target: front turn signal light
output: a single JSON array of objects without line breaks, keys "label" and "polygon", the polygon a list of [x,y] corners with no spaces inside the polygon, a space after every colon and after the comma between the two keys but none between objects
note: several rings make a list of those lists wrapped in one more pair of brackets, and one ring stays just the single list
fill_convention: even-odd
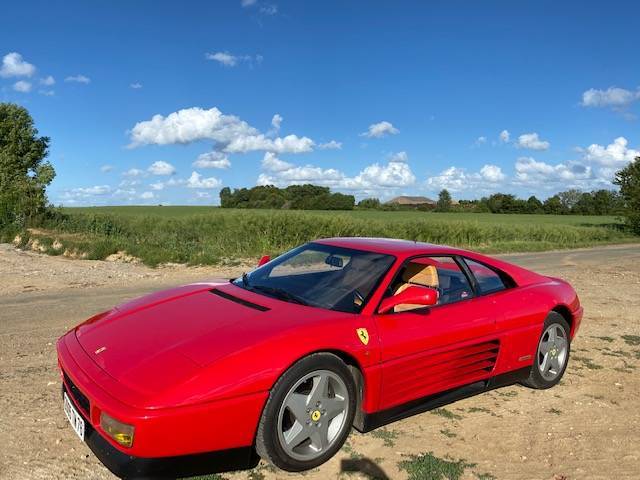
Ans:
[{"label": "front turn signal light", "polygon": [[123,423],[106,414],[105,412],[101,412],[100,421],[101,428],[112,438],[119,444],[125,447],[131,447],[133,443],[134,431],[134,426]]}]

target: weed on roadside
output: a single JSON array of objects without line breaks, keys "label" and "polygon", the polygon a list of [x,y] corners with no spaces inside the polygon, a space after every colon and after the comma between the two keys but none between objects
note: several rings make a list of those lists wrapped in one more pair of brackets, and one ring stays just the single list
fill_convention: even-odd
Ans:
[{"label": "weed on roadside", "polygon": [[604,368],[600,365],[595,363],[589,358],[580,356],[575,356],[575,354],[572,358],[573,360],[581,363],[582,365],[591,370],[596,370]]},{"label": "weed on roadside", "polygon": [[488,408],[484,407],[470,407],[467,411],[470,413],[482,412],[485,413],[493,413]]},{"label": "weed on roadside", "polygon": [[398,436],[398,432],[381,428],[371,432],[371,435],[376,438],[379,438],[383,440],[385,446],[390,447],[395,446],[395,441]]},{"label": "weed on roadside", "polygon": [[353,449],[353,447],[349,441],[347,440],[344,444],[341,450],[348,454],[351,459],[353,460],[357,460],[363,458],[363,455],[357,452]]},{"label": "weed on roadside", "polygon": [[474,472],[478,480],[495,480],[498,478],[493,475],[489,473],[480,473]]},{"label": "weed on roadside", "polygon": [[457,437],[457,434],[453,432],[448,429],[443,429],[439,432],[449,438],[453,438]]},{"label": "weed on roadside", "polygon": [[607,336],[591,336],[591,338],[597,339],[608,342],[610,343],[614,341],[614,338]]},{"label": "weed on roadside", "polygon": [[633,346],[640,346],[640,335],[621,335],[621,337],[628,345]]},{"label": "weed on roadside", "polygon": [[475,464],[469,463],[462,459],[458,460],[452,460],[444,459],[434,456],[432,452],[416,455],[410,455],[407,460],[398,462],[399,469],[406,471],[410,480],[458,480],[467,468],[475,467]]},{"label": "weed on roadside", "polygon": [[443,417],[450,420],[461,420],[463,417],[460,415],[456,414],[445,408],[438,408],[431,410],[429,413]]}]

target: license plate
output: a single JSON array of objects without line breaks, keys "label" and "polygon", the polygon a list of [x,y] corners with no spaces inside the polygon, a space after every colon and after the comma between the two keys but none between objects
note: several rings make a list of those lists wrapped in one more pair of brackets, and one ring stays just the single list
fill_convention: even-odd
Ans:
[{"label": "license plate", "polygon": [[79,414],[70,400],[66,392],[64,392],[63,407],[66,415],[73,429],[80,439],[84,441],[85,428],[85,424],[84,420],[80,414]]}]

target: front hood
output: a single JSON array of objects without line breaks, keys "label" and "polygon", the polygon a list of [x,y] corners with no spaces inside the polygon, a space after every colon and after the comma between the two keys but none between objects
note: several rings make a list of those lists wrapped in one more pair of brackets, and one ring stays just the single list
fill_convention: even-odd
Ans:
[{"label": "front hood", "polygon": [[270,336],[277,335],[291,326],[290,315],[278,315],[279,310],[303,308],[307,310],[317,310],[287,303],[249,292],[233,285],[227,284],[195,284],[153,294],[133,301],[93,318],[77,327],[75,333],[80,344],[90,358],[111,376],[128,387],[147,396],[153,396],[191,379],[204,367],[227,355],[246,349]]}]

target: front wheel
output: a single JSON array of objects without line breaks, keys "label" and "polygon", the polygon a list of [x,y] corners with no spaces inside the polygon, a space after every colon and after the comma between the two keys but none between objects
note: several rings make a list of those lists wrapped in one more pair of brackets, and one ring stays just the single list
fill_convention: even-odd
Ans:
[{"label": "front wheel", "polygon": [[562,377],[566,369],[569,357],[570,349],[570,329],[569,325],[563,316],[556,312],[550,312],[544,324],[542,334],[539,340],[534,361],[529,378],[523,382],[524,385],[538,389],[544,389],[549,388],[557,384]]},{"label": "front wheel", "polygon": [[327,461],[341,448],[350,431],[356,409],[356,393],[355,382],[346,364],[337,356],[327,353],[317,353],[304,358],[287,370],[273,387],[262,414],[256,437],[256,451],[264,459],[285,471],[300,471],[313,468]]}]

